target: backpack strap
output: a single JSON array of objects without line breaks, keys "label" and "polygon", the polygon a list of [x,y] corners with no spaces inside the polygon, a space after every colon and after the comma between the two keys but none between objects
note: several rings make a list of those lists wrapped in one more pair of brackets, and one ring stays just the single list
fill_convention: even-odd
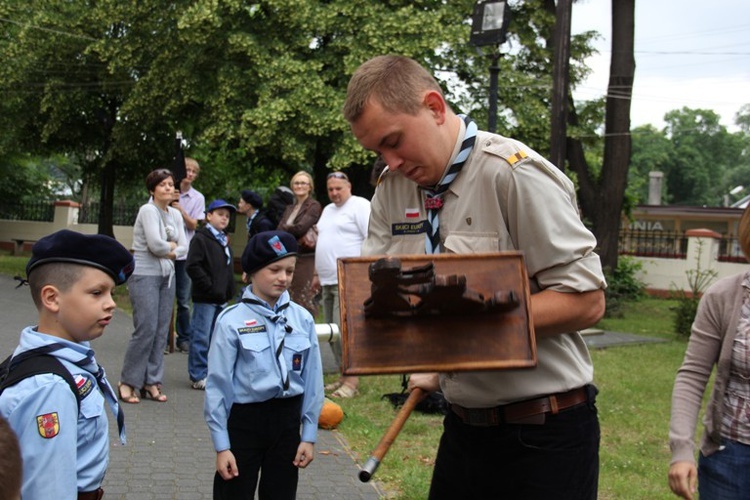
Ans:
[{"label": "backpack strap", "polygon": [[2,363],[0,371],[7,371],[7,376],[0,384],[0,394],[7,388],[14,385],[26,378],[36,375],[49,373],[57,375],[65,380],[68,384],[76,399],[80,411],[81,399],[77,385],[73,377],[67,368],[55,357],[51,355],[37,353],[33,350],[22,353],[15,358],[9,357]]}]

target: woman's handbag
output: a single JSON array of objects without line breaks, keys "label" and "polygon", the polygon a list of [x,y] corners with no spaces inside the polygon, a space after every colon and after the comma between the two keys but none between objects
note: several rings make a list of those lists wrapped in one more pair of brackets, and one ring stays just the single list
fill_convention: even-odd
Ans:
[{"label": "woman's handbag", "polygon": [[314,224],[303,236],[298,239],[298,243],[299,247],[301,253],[310,253],[315,251],[318,235],[317,228]]}]

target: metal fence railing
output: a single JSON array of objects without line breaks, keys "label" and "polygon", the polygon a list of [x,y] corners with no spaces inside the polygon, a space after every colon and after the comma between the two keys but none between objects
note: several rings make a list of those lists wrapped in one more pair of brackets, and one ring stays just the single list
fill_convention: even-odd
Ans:
[{"label": "metal fence railing", "polygon": [[679,259],[685,259],[687,255],[688,239],[683,232],[670,231],[623,230],[619,233],[618,247],[620,255],[629,255],[645,257],[653,257]]},{"label": "metal fence railing", "polygon": [[718,261],[725,262],[736,262],[745,263],[747,260],[742,250],[738,238],[734,235],[730,234],[728,235],[724,235],[719,242]]},{"label": "metal fence railing", "polygon": [[54,218],[54,202],[47,200],[23,203],[19,202],[15,203],[5,201],[0,203],[0,219],[7,220],[18,220],[48,222],[52,222]]},{"label": "metal fence railing", "polygon": [[[113,224],[121,226],[133,226],[141,204],[121,204],[115,203],[113,209]],[[98,224],[100,215],[100,206],[99,202],[89,202],[89,203],[81,205],[78,218],[79,223]]]}]

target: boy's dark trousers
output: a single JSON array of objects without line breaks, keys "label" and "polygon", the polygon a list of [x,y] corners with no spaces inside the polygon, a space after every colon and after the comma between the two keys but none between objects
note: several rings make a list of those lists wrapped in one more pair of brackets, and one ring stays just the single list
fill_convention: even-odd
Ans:
[{"label": "boy's dark trousers", "polygon": [[239,473],[238,477],[228,481],[223,480],[217,472],[214,481],[214,499],[228,500],[243,499],[253,500],[260,470],[260,483],[258,487],[258,500],[295,500],[298,481],[298,468],[292,464],[300,442],[300,427],[302,395],[291,398],[283,399],[274,399],[260,403],[234,404],[231,409],[228,421],[228,428],[231,450],[235,457]]}]

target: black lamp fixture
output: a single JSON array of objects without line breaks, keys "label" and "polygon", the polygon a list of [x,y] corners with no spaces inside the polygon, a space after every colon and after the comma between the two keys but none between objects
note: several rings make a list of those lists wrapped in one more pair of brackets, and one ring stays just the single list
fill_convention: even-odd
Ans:
[{"label": "black lamp fixture", "polygon": [[[505,1],[477,0],[472,17],[472,25],[469,43],[477,47],[481,56],[482,52],[481,47],[492,45],[498,47],[506,41],[507,28],[510,21],[510,10]],[[495,50],[488,55],[491,59],[488,119],[488,131],[496,132],[497,108],[497,91],[499,70],[498,61],[500,54],[499,50]]]},{"label": "black lamp fixture", "polygon": [[499,45],[505,42],[507,30],[510,19],[510,12],[505,1],[478,0],[475,5],[472,17],[472,26],[470,40],[471,44],[478,47],[490,45]]}]

